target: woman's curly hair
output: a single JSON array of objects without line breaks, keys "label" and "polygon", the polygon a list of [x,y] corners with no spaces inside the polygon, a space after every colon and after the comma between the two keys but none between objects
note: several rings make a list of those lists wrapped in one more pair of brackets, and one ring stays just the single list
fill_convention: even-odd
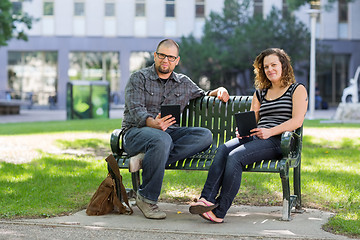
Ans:
[{"label": "woman's curly hair", "polygon": [[267,56],[274,54],[278,56],[282,66],[282,70],[281,83],[283,87],[285,87],[293,83],[295,83],[295,78],[290,58],[285,52],[283,49],[275,48],[268,48],[260,53],[256,58],[253,65],[254,67],[255,78],[255,82],[254,84],[256,89],[265,89],[270,88],[271,84],[270,80],[267,78],[264,70],[263,63],[264,58]]}]

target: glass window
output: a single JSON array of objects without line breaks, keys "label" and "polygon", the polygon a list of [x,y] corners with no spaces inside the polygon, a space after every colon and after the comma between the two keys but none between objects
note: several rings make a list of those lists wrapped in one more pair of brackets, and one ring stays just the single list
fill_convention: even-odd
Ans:
[{"label": "glass window", "polygon": [[46,16],[53,16],[54,14],[54,2],[52,1],[45,1],[43,4],[43,15]]},{"label": "glass window", "polygon": [[74,16],[84,16],[85,14],[85,3],[83,2],[75,2],[74,5]]},{"label": "glass window", "polygon": [[283,16],[289,16],[290,13],[289,12],[287,1],[288,0],[283,0],[282,3],[282,12]]},{"label": "glass window", "polygon": [[130,72],[132,73],[145,67],[151,66],[152,65],[154,61],[153,56],[151,53],[152,52],[132,52],[130,56]]},{"label": "glass window", "polygon": [[32,99],[33,104],[42,105],[48,105],[50,97],[56,97],[57,91],[57,52],[9,52],[8,57],[8,85],[10,89],[12,98],[16,99],[27,100]]},{"label": "glass window", "polygon": [[20,15],[22,11],[22,2],[18,1],[13,1],[12,4],[12,13],[16,15]]},{"label": "glass window", "polygon": [[253,15],[263,16],[263,0],[254,0],[254,13]]},{"label": "glass window", "polygon": [[110,87],[112,91],[118,91],[118,81],[120,77],[119,66],[119,52],[72,52],[69,54],[69,58],[70,66],[68,72],[69,79],[71,80],[102,81],[106,81],[110,82]]},{"label": "glass window", "polygon": [[105,5],[105,16],[110,17],[116,16],[115,15],[115,3],[113,2],[106,2]]},{"label": "glass window", "polygon": [[339,23],[347,23],[348,21],[348,5],[347,0],[339,0],[338,5],[339,3],[338,17],[339,15]]},{"label": "glass window", "polygon": [[136,0],[135,5],[135,16],[138,17],[144,17],[145,15],[145,0]]},{"label": "glass window", "polygon": [[165,16],[168,17],[175,17],[175,0],[166,0],[166,12]]},{"label": "glass window", "polygon": [[196,18],[204,18],[205,16],[205,0],[196,0],[195,10],[195,14]]}]

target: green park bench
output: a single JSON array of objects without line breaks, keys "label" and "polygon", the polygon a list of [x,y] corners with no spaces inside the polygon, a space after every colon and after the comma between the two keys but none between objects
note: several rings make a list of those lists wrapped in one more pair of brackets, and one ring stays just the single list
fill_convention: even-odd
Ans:
[{"label": "green park bench", "polygon": [[[213,134],[213,142],[211,147],[207,150],[190,157],[167,166],[166,169],[181,170],[209,170],[218,146],[235,137],[235,123],[234,114],[238,112],[250,111],[252,96],[231,96],[228,102],[224,103],[214,97],[205,96],[192,100],[185,109],[181,117],[181,126],[189,126],[204,127],[210,129]],[[286,132],[282,134],[281,143],[283,158],[279,160],[264,160],[245,167],[243,172],[279,173],[282,182],[283,198],[282,220],[291,220],[290,214],[293,207],[295,207],[295,212],[301,212],[301,192],[300,173],[301,159],[302,137],[302,127],[292,132]],[[120,149],[122,142],[122,134],[120,129],[117,129],[112,132],[110,143],[112,152],[118,163],[120,169],[129,169],[129,157],[126,152],[122,152]],[[133,190],[136,192],[140,184],[140,174],[138,170],[137,172],[132,173],[132,178]],[[294,194],[291,196],[289,176],[290,168],[293,168],[293,180]]]}]

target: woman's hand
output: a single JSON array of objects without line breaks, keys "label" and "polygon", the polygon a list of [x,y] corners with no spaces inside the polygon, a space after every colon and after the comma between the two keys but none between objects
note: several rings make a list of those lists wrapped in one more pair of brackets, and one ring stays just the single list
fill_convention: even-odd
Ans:
[{"label": "woman's hand", "polygon": [[220,100],[224,102],[227,102],[229,99],[229,94],[227,90],[228,89],[223,88],[225,87],[220,87],[217,92],[217,98]]},{"label": "woman's hand", "polygon": [[267,139],[273,135],[271,129],[263,128],[255,128],[251,130],[250,129],[251,135],[249,136],[256,136],[261,139]]},{"label": "woman's hand", "polygon": [[235,133],[237,138],[241,139],[246,137],[250,137],[250,135],[248,136],[240,136],[239,131],[238,133],[238,128],[236,127]]}]

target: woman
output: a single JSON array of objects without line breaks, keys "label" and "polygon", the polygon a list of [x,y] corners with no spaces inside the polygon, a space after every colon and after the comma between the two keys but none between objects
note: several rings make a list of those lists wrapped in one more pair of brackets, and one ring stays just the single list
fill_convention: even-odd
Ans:
[{"label": "woman", "polygon": [[255,84],[256,90],[254,94],[251,106],[251,110],[255,112],[258,127],[251,130],[250,136],[241,136],[237,133],[237,138],[232,139],[220,146],[208,173],[208,176],[199,200],[191,204],[189,211],[193,214],[198,214],[207,220],[217,223],[222,223],[224,218],[234,199],[240,187],[243,167],[261,160],[274,159],[280,159],[282,156],[280,144],[281,140],[281,134],[286,131],[292,131],[302,126],[303,121],[306,113],[308,101],[306,88],[303,85],[296,83],[289,56],[281,49],[275,48],[269,48],[260,53],[256,58],[254,62]]}]

